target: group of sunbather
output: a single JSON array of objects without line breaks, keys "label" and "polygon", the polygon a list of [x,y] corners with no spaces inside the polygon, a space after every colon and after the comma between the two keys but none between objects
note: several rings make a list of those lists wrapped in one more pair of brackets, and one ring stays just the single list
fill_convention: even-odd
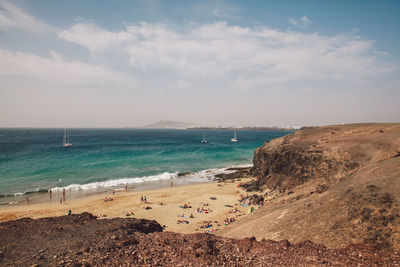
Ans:
[{"label": "group of sunbather", "polygon": [[224,222],[224,226],[226,226],[236,221],[234,217],[230,218],[225,218]]}]

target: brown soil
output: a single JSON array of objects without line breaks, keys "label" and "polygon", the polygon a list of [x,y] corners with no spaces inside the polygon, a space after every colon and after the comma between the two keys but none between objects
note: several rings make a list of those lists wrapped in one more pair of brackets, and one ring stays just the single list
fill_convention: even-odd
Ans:
[{"label": "brown soil", "polygon": [[280,242],[250,239],[237,240],[206,234],[180,234],[169,232],[163,232],[161,227],[156,221],[117,218],[113,219],[98,220],[89,213],[49,218],[44,218],[35,220],[27,218],[0,224],[0,266],[7,266],[136,266],[209,266],[216,265],[239,266],[247,266],[251,265],[264,266],[278,265],[282,266],[301,265],[361,265],[365,266],[399,264],[400,256],[398,252],[382,249],[378,249],[364,245],[355,245],[342,249],[328,249],[324,246],[315,244],[309,241],[293,244],[285,240]]}]

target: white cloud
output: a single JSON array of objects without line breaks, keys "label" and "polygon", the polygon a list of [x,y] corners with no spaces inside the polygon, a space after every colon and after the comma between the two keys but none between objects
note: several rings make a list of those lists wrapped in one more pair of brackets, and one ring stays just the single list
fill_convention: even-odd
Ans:
[{"label": "white cloud", "polygon": [[30,79],[64,85],[66,84],[79,85],[91,84],[98,85],[120,82],[128,79],[120,74],[109,69],[103,65],[93,65],[80,62],[69,62],[64,60],[61,55],[53,51],[49,51],[52,57],[51,59],[20,52],[13,52],[0,49],[0,77],[30,78]]},{"label": "white cloud", "polygon": [[304,16],[299,19],[298,19],[291,17],[288,18],[289,23],[290,23],[296,27],[303,29],[305,28],[312,23],[310,19],[306,16]]},{"label": "white cloud", "polygon": [[123,42],[128,40],[132,38],[130,34],[125,31],[116,32],[112,32],[104,30],[98,27],[94,24],[88,23],[79,23],[67,30],[63,31],[58,34],[59,38],[75,43],[77,43],[83,46],[87,47],[94,52],[100,51],[105,49],[111,46],[117,46]]},{"label": "white cloud", "polygon": [[37,33],[43,33],[48,32],[56,30],[44,22],[32,16],[23,10],[16,6],[8,2],[4,1],[0,3],[0,31],[7,31],[17,29]]},{"label": "white cloud", "polygon": [[[329,36],[319,34],[277,30],[266,27],[252,27],[231,26],[224,22],[220,22],[183,29],[179,29],[163,24],[140,23],[115,32],[106,30],[92,24],[78,24],[62,32],[59,37],[65,40],[79,44],[89,49],[93,55],[99,54],[103,55],[113,51],[119,51],[127,55],[132,69],[150,73],[155,71],[173,73],[178,77],[176,81],[181,80],[192,82],[200,80],[204,83],[213,83],[220,82],[226,85],[248,87],[264,87],[272,85],[280,85],[295,81],[335,80],[344,82],[361,80],[395,70],[396,66],[387,63],[379,59],[379,54],[375,50],[373,41],[360,39],[352,33]],[[306,16],[301,19],[304,23],[310,22]]]}]

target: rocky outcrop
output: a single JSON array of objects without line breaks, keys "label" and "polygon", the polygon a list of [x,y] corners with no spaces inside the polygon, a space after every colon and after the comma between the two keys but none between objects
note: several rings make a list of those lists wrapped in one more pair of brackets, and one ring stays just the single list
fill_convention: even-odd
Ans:
[{"label": "rocky outcrop", "polygon": [[215,175],[217,181],[221,182],[229,180],[237,179],[246,178],[252,177],[251,169],[253,168],[249,167],[231,167],[233,168],[229,168],[225,169],[228,171],[232,171],[232,173],[224,173]]},{"label": "rocky outcrop", "polygon": [[252,173],[258,179],[247,187],[251,190],[259,190],[265,187],[272,189],[277,189],[282,192],[287,191],[312,179],[323,179],[329,184],[335,183],[342,178],[351,174],[368,164],[396,156],[399,149],[398,136],[390,136],[399,126],[388,124],[377,125],[371,124],[355,124],[351,125],[333,126],[315,128],[306,128],[290,135],[267,142],[261,147],[255,150]]},{"label": "rocky outcrop", "polygon": [[332,250],[309,241],[293,244],[286,240],[280,241],[263,240],[259,242],[252,238],[237,240],[205,234],[192,234],[188,235],[169,232],[161,232],[161,226],[154,221],[131,219],[110,219],[98,220],[92,215],[86,213],[76,215],[32,220],[28,218],[7,222],[0,224],[0,266],[7,266],[181,266],[268,266],[273,265],[282,266],[305,265],[361,265],[365,266],[397,264],[400,260],[400,256],[395,252],[384,249],[378,249],[364,245],[350,246],[345,249]]},{"label": "rocky outcrop", "polygon": [[[291,242],[300,242],[308,239],[332,248],[341,248],[351,244],[364,243],[379,247],[400,249],[400,156],[400,124],[353,124],[305,129],[265,144],[255,151],[252,171],[256,178],[254,181],[245,185],[248,191],[266,190],[256,193],[264,197],[264,207],[247,216],[230,227],[222,230],[218,234],[224,236],[239,238],[255,236],[259,240],[263,238],[277,240],[287,239]],[[243,197],[248,199],[253,193]]]}]

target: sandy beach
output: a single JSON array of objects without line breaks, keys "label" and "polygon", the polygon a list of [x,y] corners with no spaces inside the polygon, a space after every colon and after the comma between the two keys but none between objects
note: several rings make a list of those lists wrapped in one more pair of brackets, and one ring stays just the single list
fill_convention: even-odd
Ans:
[{"label": "sandy beach", "polygon": [[[165,230],[182,233],[211,232],[217,231],[223,227],[225,218],[234,218],[235,221],[239,220],[247,214],[250,206],[243,207],[239,202],[240,194],[246,195],[245,191],[236,185],[241,182],[246,182],[251,179],[242,179],[234,182],[230,181],[221,183],[215,182],[203,184],[176,186],[161,189],[144,191],[116,191],[114,195],[112,192],[105,194],[98,194],[77,199],[68,200],[68,192],[66,196],[66,201],[62,204],[54,202],[24,205],[2,207],[0,210],[0,221],[7,221],[27,217],[36,218],[66,215],[70,209],[75,214],[84,212],[88,212],[101,218],[111,218],[120,217],[124,218],[131,217],[155,220],[165,226]],[[141,196],[145,196],[147,203],[141,201]],[[105,201],[105,198],[112,198],[112,201]],[[181,208],[186,204],[190,208]],[[213,225],[208,227],[200,228],[206,225]]]}]

